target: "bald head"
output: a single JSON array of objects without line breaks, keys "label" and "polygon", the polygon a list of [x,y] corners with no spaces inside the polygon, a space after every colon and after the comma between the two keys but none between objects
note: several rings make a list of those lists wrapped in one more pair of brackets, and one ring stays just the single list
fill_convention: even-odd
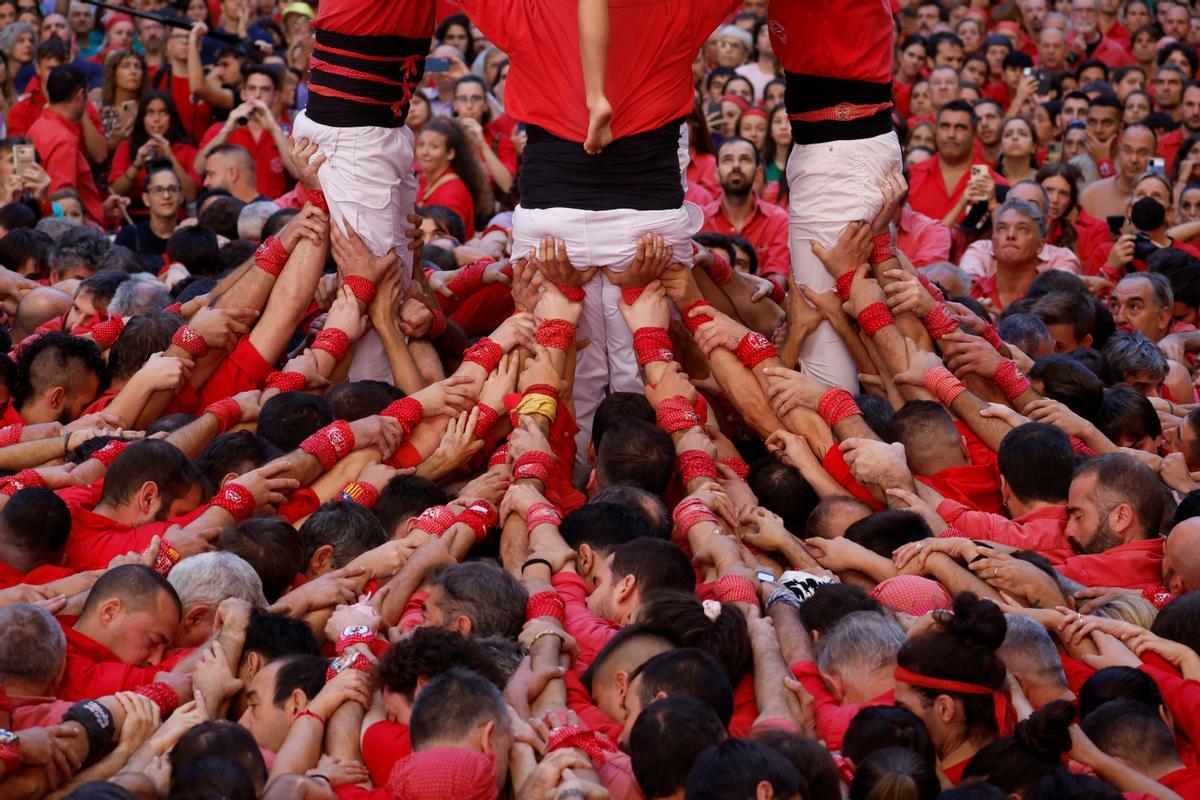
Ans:
[{"label": "bald head", "polygon": [[635,625],[626,627],[603,648],[583,677],[585,685],[590,685],[591,694],[596,705],[617,721],[623,721],[625,713],[623,699],[629,685],[629,674],[651,658],[666,651],[675,649],[675,645],[661,634],[648,627]]},{"label": "bald head", "polygon": [[18,304],[11,331],[14,344],[19,342],[31,334],[40,326],[51,320],[68,312],[72,304],[72,296],[55,288],[47,287],[38,287],[26,294]]},{"label": "bald head", "polygon": [[812,511],[807,521],[805,533],[806,537],[817,537],[829,539],[841,537],[850,525],[870,515],[873,511],[867,504],[851,496],[834,496],[822,499]]},{"label": "bald head", "polygon": [[1181,522],[1172,529],[1164,544],[1164,582],[1168,590],[1177,596],[1200,589],[1200,517],[1193,517]]},{"label": "bald head", "polygon": [[155,609],[160,601],[160,594],[165,593],[178,614],[182,612],[182,605],[176,591],[168,581],[151,568],[140,565],[129,564],[110,569],[95,583],[89,593],[83,609],[80,613],[81,620],[108,601],[115,599],[120,600],[126,610],[135,611]]}]

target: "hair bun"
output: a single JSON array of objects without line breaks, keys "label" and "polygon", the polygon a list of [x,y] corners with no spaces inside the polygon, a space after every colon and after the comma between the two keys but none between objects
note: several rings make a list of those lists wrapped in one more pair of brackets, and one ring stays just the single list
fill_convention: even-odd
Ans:
[{"label": "hair bun", "polygon": [[972,593],[964,592],[954,598],[953,607],[954,615],[945,625],[945,630],[966,644],[995,652],[1003,643],[1008,629],[1003,613],[996,604],[989,600],[982,600]]},{"label": "hair bun", "polygon": [[1048,763],[1055,764],[1061,761],[1062,754],[1070,751],[1072,744],[1069,728],[1075,720],[1076,712],[1075,708],[1069,701],[1057,700],[1048,704],[1017,724],[1014,735],[1021,745],[1038,758]]}]

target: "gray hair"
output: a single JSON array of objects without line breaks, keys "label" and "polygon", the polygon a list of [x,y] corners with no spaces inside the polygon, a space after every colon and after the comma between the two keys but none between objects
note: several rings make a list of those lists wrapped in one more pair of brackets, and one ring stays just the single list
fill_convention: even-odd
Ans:
[{"label": "gray hair", "polygon": [[945,276],[957,281],[962,290],[958,292],[954,291],[955,287],[943,286],[952,295],[957,294],[963,296],[969,296],[973,285],[973,279],[971,275],[950,261],[943,261],[930,264],[918,269],[918,273],[925,276],[935,283],[949,283]]},{"label": "gray hair", "polygon": [[1155,301],[1160,309],[1172,309],[1174,302],[1173,291],[1169,279],[1162,273],[1148,271],[1131,274],[1122,278],[1118,283],[1140,279],[1150,281]]},{"label": "gray hair", "polygon": [[168,579],[178,595],[184,608],[204,604],[215,607],[226,598],[239,598],[258,608],[266,607],[267,603],[263,592],[261,579],[250,564],[240,557],[224,550],[191,556],[182,560],[171,570]]},{"label": "gray hair", "polygon": [[432,583],[442,588],[448,618],[460,615],[466,616],[472,622],[472,634],[478,637],[498,635],[516,638],[523,625],[528,593],[520,583],[496,563],[488,561],[471,561],[445,567],[431,576]]},{"label": "gray hair", "polygon": [[1006,211],[1014,211],[1032,220],[1036,225],[1040,236],[1044,239],[1047,232],[1047,226],[1045,216],[1037,206],[1029,201],[1016,198],[1008,198],[994,213],[993,220],[998,220]]},{"label": "gray hair", "polygon": [[856,670],[872,671],[894,663],[898,652],[906,640],[906,634],[899,624],[889,616],[873,611],[858,611],[848,615],[841,620],[820,639],[817,646],[817,661],[819,669],[825,672],[846,674]]},{"label": "gray hair", "polygon": [[126,316],[146,313],[153,310],[161,310],[172,303],[171,293],[159,280],[147,273],[136,273],[118,287],[109,304],[108,314]]},{"label": "gray hair", "polygon": [[80,222],[62,217],[44,217],[36,223],[35,229],[40,232],[47,234],[51,239],[56,241],[70,229],[85,227]]},{"label": "gray hair", "polygon": [[268,219],[275,213],[280,210],[276,204],[268,200],[258,200],[250,203],[243,207],[239,214],[237,226],[239,238],[246,239],[250,241],[259,241],[264,227]]},{"label": "gray hair", "polygon": [[1067,682],[1061,659],[1054,641],[1041,623],[1023,615],[1006,613],[1007,630],[1004,641],[997,653],[1011,673],[1028,677],[1040,682],[1066,686]]},{"label": "gray hair", "polygon": [[1167,361],[1161,349],[1139,332],[1114,334],[1105,344],[1103,354],[1111,377],[1119,383],[1127,376],[1145,372],[1157,379],[1165,378],[1168,371]]},{"label": "gray hair", "polygon": [[57,674],[65,658],[66,640],[63,630],[51,614],[43,608],[27,603],[19,603],[0,609],[0,676],[38,682],[51,681]]},{"label": "gray hair", "polygon": [[6,57],[10,55],[12,50],[22,33],[28,33],[33,36],[35,45],[37,44],[37,32],[33,26],[27,23],[14,22],[0,30],[0,53],[3,53]]},{"label": "gray hair", "polygon": [[51,257],[51,266],[61,272],[82,266],[91,271],[98,270],[113,246],[105,235],[96,230],[73,223],[57,237]]}]

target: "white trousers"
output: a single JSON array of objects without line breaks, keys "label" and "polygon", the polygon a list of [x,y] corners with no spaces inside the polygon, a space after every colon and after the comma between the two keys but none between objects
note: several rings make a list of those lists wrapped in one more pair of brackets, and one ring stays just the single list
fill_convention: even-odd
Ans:
[{"label": "white trousers", "polygon": [[[414,209],[417,186],[413,165],[414,146],[412,132],[408,127],[393,128],[370,126],[337,128],[316,123],[302,111],[296,118],[292,133],[296,140],[307,138],[318,146],[326,159],[318,173],[333,221],[344,233],[343,218],[355,230],[374,254],[382,255],[393,249],[399,257],[406,289],[411,278],[412,254],[408,249],[405,231],[408,226],[407,217]],[[379,336],[372,330],[365,335],[356,349],[348,376],[350,380],[374,379],[392,383],[392,376]]]},{"label": "white trousers", "polygon": [[[870,220],[881,210],[883,199],[879,188],[887,175],[901,166],[901,153],[897,136],[892,132],[869,139],[844,140],[794,146],[786,166],[790,193],[790,214],[789,237],[793,274],[797,284],[807,285],[818,293],[833,289],[835,281],[812,251],[811,242],[817,241],[827,248],[832,246],[848,223],[857,220]],[[841,339],[828,323],[823,322],[805,340],[799,355],[805,371],[825,383],[854,392],[858,390],[857,371],[853,360]]]}]

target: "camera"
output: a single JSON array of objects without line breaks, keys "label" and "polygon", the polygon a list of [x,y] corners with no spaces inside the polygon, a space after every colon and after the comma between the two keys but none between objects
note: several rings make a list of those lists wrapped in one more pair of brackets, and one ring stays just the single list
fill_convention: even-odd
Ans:
[{"label": "camera", "polygon": [[1148,234],[1143,232],[1139,232],[1135,235],[1133,256],[1135,260],[1145,263],[1159,249],[1157,245],[1152,242]]}]

